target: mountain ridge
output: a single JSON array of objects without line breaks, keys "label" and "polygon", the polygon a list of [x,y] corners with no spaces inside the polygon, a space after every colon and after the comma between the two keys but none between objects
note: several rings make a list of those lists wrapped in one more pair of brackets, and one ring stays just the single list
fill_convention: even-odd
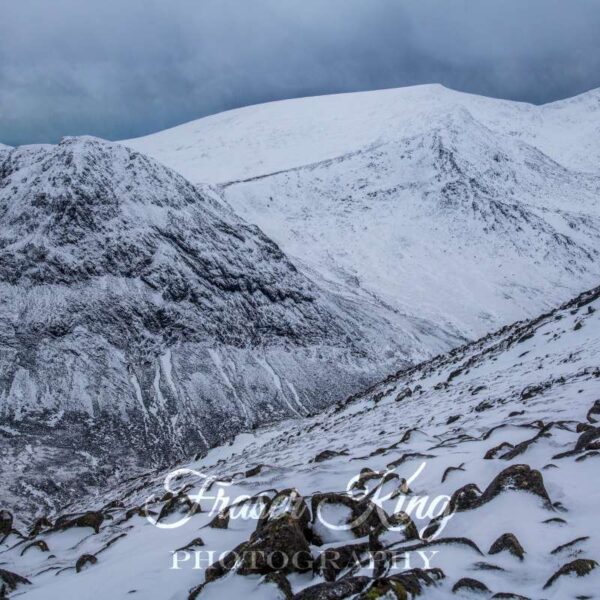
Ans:
[{"label": "mountain ridge", "polygon": [[[600,272],[596,267],[600,244],[599,173],[589,169],[590,159],[598,155],[600,144],[589,134],[600,127],[599,114],[588,109],[598,94],[591,92],[572,103],[539,107],[455,92],[438,85],[321,97],[268,104],[232,111],[124,143],[142,149],[196,181],[205,179],[227,205],[250,222],[257,224],[303,268],[377,298],[402,315],[425,318],[471,340],[507,322],[530,316],[594,284]],[[589,141],[583,153],[576,141]]]},{"label": "mountain ridge", "polygon": [[[159,164],[120,145],[88,138],[67,138],[57,146],[31,146],[12,150],[0,163],[0,407],[0,441],[6,454],[0,466],[8,485],[2,499],[9,504],[63,501],[74,495],[73,482],[82,477],[91,491],[116,473],[172,461],[205,449],[261,422],[306,414],[370,383],[393,363],[406,361],[424,351],[408,333],[394,329],[374,301],[367,305],[319,286],[297,270],[277,246],[255,226],[243,222],[210,195]],[[441,348],[454,338],[444,335],[438,342]]]}]

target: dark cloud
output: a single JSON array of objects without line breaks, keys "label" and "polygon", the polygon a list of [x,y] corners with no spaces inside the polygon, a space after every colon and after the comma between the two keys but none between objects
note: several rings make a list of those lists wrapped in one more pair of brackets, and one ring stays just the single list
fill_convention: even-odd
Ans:
[{"label": "dark cloud", "polygon": [[140,135],[221,110],[263,101],[307,95],[436,82],[461,90],[539,103],[576,94],[600,85],[600,0],[51,0],[5,0],[0,10],[0,141],[11,144],[56,140],[63,135],[89,133],[112,139]]}]

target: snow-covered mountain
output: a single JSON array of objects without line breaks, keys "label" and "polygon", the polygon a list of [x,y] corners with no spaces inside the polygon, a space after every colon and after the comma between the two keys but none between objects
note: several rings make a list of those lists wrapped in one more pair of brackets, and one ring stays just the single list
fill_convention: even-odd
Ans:
[{"label": "snow-covered mountain", "polygon": [[[165,464],[203,451],[239,431],[288,416],[303,416],[357,391],[386,374],[393,365],[423,356],[420,343],[385,320],[386,307],[324,290],[300,272],[256,226],[246,224],[216,200],[164,166],[121,145],[92,138],[68,138],[55,146],[26,146],[11,150],[0,161],[0,466],[2,504],[23,509],[79,495],[112,477],[130,473],[135,467]],[[434,347],[448,345],[451,335],[440,341],[430,340]]]},{"label": "snow-covered mountain", "polygon": [[[478,341],[396,375],[317,416],[278,424],[236,437],[234,444],[213,449],[204,458],[181,465],[165,491],[166,473],[147,473],[106,492],[103,498],[72,506],[60,518],[38,521],[30,535],[17,531],[7,513],[0,520],[3,530],[0,579],[23,600],[58,598],[106,600],[131,597],[158,600],[241,598],[311,600],[441,598],[596,598],[600,580],[600,533],[597,497],[600,429],[599,370],[600,336],[600,288],[595,289],[532,321],[516,323]],[[198,499],[204,475],[217,479]],[[215,502],[220,492],[239,505]],[[260,556],[274,557],[271,564]]]},{"label": "snow-covered mountain", "polygon": [[193,181],[211,183],[238,214],[261,227],[296,262],[327,279],[382,301],[404,319],[418,317],[472,339],[504,324],[535,314],[596,283],[600,274],[600,90],[542,107],[457,93],[441,86],[420,87],[284,101],[231,111],[125,143],[160,160]]}]

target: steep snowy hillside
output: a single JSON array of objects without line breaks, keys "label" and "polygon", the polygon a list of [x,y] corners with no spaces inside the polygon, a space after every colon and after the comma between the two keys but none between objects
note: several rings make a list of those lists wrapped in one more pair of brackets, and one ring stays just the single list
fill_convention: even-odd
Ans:
[{"label": "steep snowy hillside", "polygon": [[362,303],[324,291],[298,271],[274,243],[174,172],[123,146],[92,138],[68,138],[56,146],[25,146],[12,151],[0,161],[0,448],[1,500],[21,509],[78,495],[98,483],[139,466],[161,465],[202,451],[243,429],[288,416],[306,415],[366,386],[385,374],[393,363],[421,356],[420,341],[392,328],[374,302]]},{"label": "steep snowy hillside", "polygon": [[351,398],[314,417],[281,424],[238,437],[233,445],[215,448],[207,456],[174,470],[165,491],[167,473],[154,473],[128,481],[96,500],[73,506],[59,518],[38,521],[29,536],[16,530],[7,512],[0,519],[0,534],[3,530],[0,577],[14,597],[28,600],[52,598],[177,600],[243,598],[311,600],[441,598],[567,599],[597,597],[600,580],[600,528],[598,520],[598,462],[600,455],[600,367],[600,287],[530,322],[521,322],[388,379],[359,396]]},{"label": "steep snowy hillside", "polygon": [[600,170],[600,91],[542,107],[461,94],[436,85],[410,88],[296,100],[245,108],[204,119],[126,143],[151,155],[193,180],[214,183],[223,199],[247,220],[257,224],[300,264],[339,284],[381,300],[405,319],[417,316],[471,339],[504,324],[537,313],[596,283],[600,274]]}]

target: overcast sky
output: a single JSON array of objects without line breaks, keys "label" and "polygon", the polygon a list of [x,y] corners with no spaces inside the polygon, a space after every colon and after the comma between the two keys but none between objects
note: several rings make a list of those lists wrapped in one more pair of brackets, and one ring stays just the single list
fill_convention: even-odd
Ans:
[{"label": "overcast sky", "polygon": [[64,135],[93,134],[113,140],[145,134],[212,113],[257,102],[308,95],[438,82],[456,89],[538,103],[566,97],[600,86],[600,0],[0,0],[0,141],[9,144],[56,141]]}]

